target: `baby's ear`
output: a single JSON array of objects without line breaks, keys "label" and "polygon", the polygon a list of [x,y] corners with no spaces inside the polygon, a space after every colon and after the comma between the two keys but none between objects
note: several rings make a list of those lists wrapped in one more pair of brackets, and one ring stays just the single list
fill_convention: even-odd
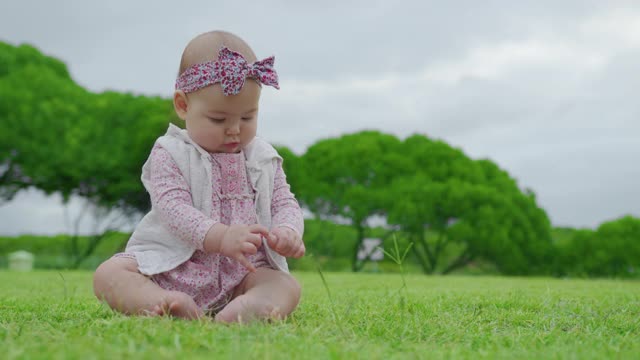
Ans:
[{"label": "baby's ear", "polygon": [[187,110],[188,106],[188,102],[186,94],[181,90],[176,90],[173,97],[173,103],[175,111],[179,118],[186,121]]}]

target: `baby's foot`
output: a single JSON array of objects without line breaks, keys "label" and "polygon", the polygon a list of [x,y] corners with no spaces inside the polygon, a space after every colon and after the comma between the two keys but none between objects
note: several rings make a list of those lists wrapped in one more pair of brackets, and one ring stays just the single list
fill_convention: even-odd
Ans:
[{"label": "baby's foot", "polygon": [[186,294],[178,291],[171,291],[157,304],[156,304],[152,310],[150,315],[164,316],[165,315],[188,319],[196,319],[201,318],[204,314],[202,310],[200,309],[192,298]]},{"label": "baby's foot", "polygon": [[246,294],[237,297],[224,307],[215,317],[215,321],[219,322],[230,323],[236,322],[241,323],[246,323],[258,320],[278,320],[282,318],[279,308],[269,303]]}]

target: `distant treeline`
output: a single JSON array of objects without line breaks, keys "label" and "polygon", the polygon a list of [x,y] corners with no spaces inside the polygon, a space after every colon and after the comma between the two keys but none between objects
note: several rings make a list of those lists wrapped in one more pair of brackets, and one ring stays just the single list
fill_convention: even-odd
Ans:
[{"label": "distant treeline", "polygon": [[[463,269],[478,269],[513,275],[635,276],[640,260],[640,235],[638,219],[627,217],[603,225],[596,230],[552,229],[547,214],[538,205],[532,189],[521,189],[513,178],[489,159],[473,159],[442,141],[418,133],[403,139],[377,131],[362,131],[334,138],[319,140],[299,156],[284,146],[277,147],[285,159],[284,166],[293,191],[302,205],[319,220],[308,222],[305,241],[318,264],[346,264],[354,271],[368,269],[369,262],[356,257],[364,237],[380,237],[387,248],[394,237],[404,247],[412,245],[408,261],[426,273],[446,274]],[[104,209],[116,209],[131,215],[147,212],[149,205],[148,196],[140,182],[140,170],[156,138],[164,132],[169,121],[182,126],[173,113],[170,99],[109,92],[92,93],[77,85],[70,77],[65,65],[27,45],[17,46],[0,43],[0,199],[10,200],[18,191],[32,187],[51,193],[60,193],[66,198],[76,194]],[[80,237],[71,237],[66,251],[73,260],[73,266],[80,266],[99,252],[109,235],[90,238],[84,246]],[[293,266],[305,267],[306,258]],[[336,226],[335,221],[349,226]]]},{"label": "distant treeline", "polygon": [[[638,252],[626,239],[636,239],[640,230],[640,219],[627,217],[602,224],[597,230],[562,228],[553,228],[552,237],[555,250],[553,261],[547,264],[549,274],[555,276],[582,277],[639,277],[637,264]],[[0,268],[6,268],[9,253],[20,250],[26,250],[35,254],[35,267],[43,269],[61,269],[76,268],[92,270],[99,264],[117,252],[121,251],[130,234],[118,232],[107,232],[92,253],[76,264],[77,259],[72,245],[74,238],[70,235],[43,236],[25,235],[13,237],[0,237]],[[328,271],[351,271],[351,253],[356,237],[355,231],[350,226],[319,220],[306,220],[305,242],[308,250],[306,258],[289,260],[291,268],[295,270],[315,271],[319,268]],[[486,260],[478,260],[456,270],[457,274],[500,274],[491,262]],[[382,262],[369,262],[363,266],[363,271],[400,272],[400,268],[387,256]],[[414,254],[409,253],[402,267],[411,272],[421,272],[422,270]],[[93,240],[91,236],[81,236],[74,240],[80,252],[84,252]],[[395,237],[400,250],[404,250],[408,245],[408,239],[400,234]],[[382,246],[388,251],[393,251],[394,242],[392,237],[388,237]],[[382,237],[387,231],[381,228],[372,228],[372,236]],[[445,258],[455,256],[455,250],[444,254]]]}]

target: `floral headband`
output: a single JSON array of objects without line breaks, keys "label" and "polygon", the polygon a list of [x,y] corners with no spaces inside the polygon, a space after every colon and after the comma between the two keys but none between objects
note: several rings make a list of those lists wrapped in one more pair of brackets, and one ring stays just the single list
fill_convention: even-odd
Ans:
[{"label": "floral headband", "polygon": [[245,82],[245,78],[253,78],[260,84],[264,84],[279,89],[277,73],[273,67],[274,61],[274,56],[249,64],[242,55],[223,46],[220,50],[216,61],[212,61],[196,64],[184,71],[178,78],[175,85],[176,90],[181,90],[187,93],[193,92],[205,87],[220,82],[224,95],[234,95],[240,92]]}]

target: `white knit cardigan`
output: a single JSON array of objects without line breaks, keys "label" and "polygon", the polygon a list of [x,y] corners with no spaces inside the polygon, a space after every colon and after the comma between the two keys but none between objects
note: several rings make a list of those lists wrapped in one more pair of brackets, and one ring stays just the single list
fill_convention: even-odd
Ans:
[{"label": "white knit cardigan", "polygon": [[[162,221],[157,210],[152,207],[151,211],[143,217],[129,240],[125,251],[135,255],[141,274],[152,275],[173,269],[190,258],[196,249],[192,244],[178,239],[171,235]],[[207,216],[211,213],[212,185],[212,166],[207,152],[198,145],[188,136],[187,131],[170,124],[166,134],[157,139],[157,143],[169,152],[189,185],[194,206]],[[243,149],[246,160],[246,166],[250,182],[256,192],[255,201],[258,223],[271,229],[271,205],[277,161],[282,159],[274,148],[264,140],[257,137]],[[269,263],[276,269],[289,273],[286,258],[272,250],[263,238],[263,243]],[[142,170],[142,182],[149,190],[150,172],[150,163],[148,159]]]}]

